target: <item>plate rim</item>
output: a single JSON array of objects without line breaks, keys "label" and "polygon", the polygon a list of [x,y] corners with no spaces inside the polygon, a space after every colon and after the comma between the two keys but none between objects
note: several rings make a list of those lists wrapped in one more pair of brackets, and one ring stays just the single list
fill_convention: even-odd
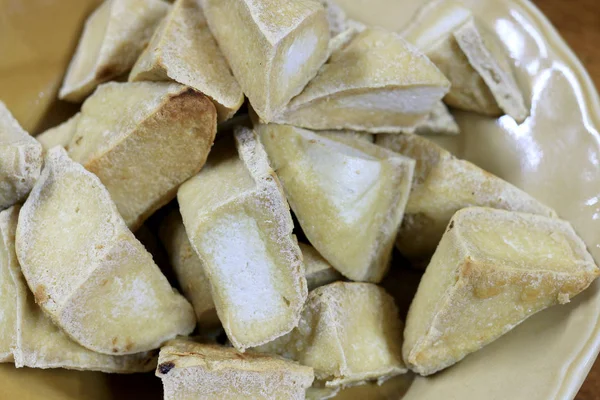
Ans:
[{"label": "plate rim", "polygon": [[[528,14],[528,18],[536,24],[536,29],[540,31],[559,59],[573,72],[584,100],[580,105],[583,118],[589,119],[597,132],[600,127],[600,95],[589,73],[578,57],[546,15],[530,0],[501,0],[511,8],[516,7]],[[600,352],[600,314],[597,314],[595,323],[592,332],[579,351],[561,371],[559,377],[561,381],[555,394],[555,399],[573,400],[580,390]],[[595,138],[600,142],[600,138],[596,133]]]}]

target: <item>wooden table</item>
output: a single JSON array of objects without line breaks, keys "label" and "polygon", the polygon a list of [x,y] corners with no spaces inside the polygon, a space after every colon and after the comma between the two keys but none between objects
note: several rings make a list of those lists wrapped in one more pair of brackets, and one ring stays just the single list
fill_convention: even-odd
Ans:
[{"label": "wooden table", "polygon": [[[600,91],[600,50],[598,46],[600,42],[600,0],[534,0],[535,4],[545,13],[580,59],[590,74],[596,86]],[[594,365],[575,400],[600,400],[600,357]]]}]

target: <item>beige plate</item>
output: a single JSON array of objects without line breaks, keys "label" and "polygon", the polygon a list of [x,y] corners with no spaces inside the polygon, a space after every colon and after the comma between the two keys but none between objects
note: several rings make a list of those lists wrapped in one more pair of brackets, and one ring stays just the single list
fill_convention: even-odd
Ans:
[{"label": "beige plate", "polygon": [[[470,5],[501,37],[517,62],[520,82],[531,100],[532,115],[519,127],[508,117],[492,120],[462,113],[456,115],[464,134],[443,143],[452,151],[519,186],[557,210],[561,216],[571,221],[588,246],[596,260],[600,260],[600,135],[600,102],[589,77],[573,54],[542,14],[525,0],[469,0]],[[365,387],[343,397],[357,399],[503,399],[522,400],[573,399],[598,351],[600,343],[600,280],[569,305],[555,307],[533,317],[504,337],[453,367],[429,379],[408,377],[387,383],[381,388]],[[53,95],[78,35],[82,18],[96,0],[0,0],[0,96],[30,130],[38,128],[53,105]],[[161,398],[160,383],[150,375],[130,377],[65,371],[15,370],[11,365],[0,366],[0,398],[43,399],[51,400]],[[422,1],[416,0],[339,0],[353,18],[395,30],[401,28]]]}]

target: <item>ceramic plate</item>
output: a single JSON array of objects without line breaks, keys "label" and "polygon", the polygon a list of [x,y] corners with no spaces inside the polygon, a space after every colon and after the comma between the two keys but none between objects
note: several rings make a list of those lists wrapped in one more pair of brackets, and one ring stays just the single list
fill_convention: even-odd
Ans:
[{"label": "ceramic plate", "polygon": [[[466,2],[474,11],[503,41],[516,65],[519,81],[529,100],[532,115],[520,126],[508,117],[489,119],[466,113],[455,113],[463,133],[458,137],[439,141],[458,156],[467,159],[509,181],[556,209],[560,216],[570,221],[585,241],[595,260],[600,261],[600,103],[591,80],[577,59],[543,15],[525,0],[472,0]],[[429,378],[406,376],[388,382],[381,387],[371,385],[348,390],[340,397],[358,399],[405,399],[416,400],[461,399],[502,399],[521,400],[573,399],[598,353],[600,342],[600,280],[567,305],[554,307],[534,316],[500,339],[445,371]],[[97,0],[0,0],[0,98],[6,102],[27,129],[35,132],[73,111],[52,100],[77,39],[84,16],[97,4]],[[9,364],[0,367],[0,398],[43,399],[47,400],[161,398],[160,381],[150,375],[132,377],[62,371],[16,370]],[[338,0],[352,18],[397,31],[405,24],[422,2],[415,0]]]}]

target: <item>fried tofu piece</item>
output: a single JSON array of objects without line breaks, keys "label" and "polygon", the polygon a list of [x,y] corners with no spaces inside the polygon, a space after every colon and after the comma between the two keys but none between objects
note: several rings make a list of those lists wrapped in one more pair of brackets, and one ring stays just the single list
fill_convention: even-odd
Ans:
[{"label": "fried tofu piece", "polygon": [[414,161],[383,148],[361,140],[331,140],[307,130],[285,125],[258,125],[257,131],[285,191],[288,200],[308,240],[329,263],[347,278],[359,281],[379,282],[387,270],[397,230],[402,220],[405,206],[409,195],[414,166]]},{"label": "fried tofu piece", "polygon": [[56,147],[48,151],[41,175],[20,212],[16,236],[16,252],[24,275],[37,303],[56,325],[82,346],[100,353],[116,355],[133,354],[157,348],[165,341],[191,332],[195,325],[194,313],[190,304],[169,285],[149,254],[126,226],[108,192],[97,177],[69,158],[63,148]]},{"label": "fried tofu piece", "polygon": [[244,96],[240,87],[230,70],[227,62],[208,27],[204,14],[197,0],[177,0],[166,18],[162,21],[147,47],[135,64],[129,76],[129,81],[140,81],[144,80],[159,81],[173,80],[199,91],[209,97],[215,104],[220,122],[232,117],[244,102]]},{"label": "fried tofu piece", "polygon": [[66,73],[63,84],[59,92],[59,98],[65,100],[73,102],[81,102],[100,84],[115,78],[128,71],[133,65],[148,43],[158,23],[166,14],[169,8],[169,4],[161,0],[105,0],[87,19],[80,41]]},{"label": "fried tofu piece", "polygon": [[[2,279],[0,286],[0,298],[2,298],[2,321],[0,332],[0,343],[4,349],[0,352],[1,361],[13,361],[17,367],[46,368],[61,368],[122,373],[145,372],[153,370],[157,364],[155,351],[124,356],[116,356],[97,353],[81,346],[72,340],[46,316],[35,302],[22,274],[15,251],[15,236],[20,206],[15,206],[0,213],[0,275]],[[6,357],[10,353],[10,360]]]},{"label": "fried tofu piece", "polygon": [[177,83],[151,82],[134,82],[130,83],[108,83],[101,86],[83,105],[76,133],[69,145],[69,156],[99,177],[108,190],[118,209],[130,229],[135,230],[155,211],[173,199],[180,184],[197,173],[204,164],[216,133],[216,109],[206,96]]},{"label": "fried tofu piece", "polygon": [[204,266],[204,270],[210,281],[214,301],[218,315],[231,342],[240,351],[272,340],[287,333],[297,325],[301,310],[307,295],[306,282],[301,254],[296,239],[292,234],[293,224],[288,206],[276,175],[270,167],[264,150],[252,131],[246,128],[239,128],[235,134],[236,147],[225,138],[217,142],[207,165],[194,177],[181,186],[178,192],[178,201],[188,237]]},{"label": "fried tofu piece", "polygon": [[438,67],[450,81],[452,86],[444,101],[453,107],[490,116],[510,115],[519,123],[523,121],[529,113],[512,71],[512,67],[505,50],[495,37],[479,25],[469,9],[459,3],[445,0],[433,0],[423,7],[403,32],[404,37],[427,55]]},{"label": "fried tofu piece", "polygon": [[304,87],[317,73],[328,57],[329,29],[325,10],[322,5],[315,1],[291,0],[198,0],[202,4],[209,27],[245,94],[256,112],[263,121],[271,122],[275,114],[287,104],[291,98],[300,93]]},{"label": "fried tofu piece", "polygon": [[5,209],[25,199],[39,176],[42,165],[42,146],[22,128],[6,107],[4,103],[0,101],[0,210]]},{"label": "fried tofu piece", "polygon": [[402,133],[414,133],[422,135],[456,135],[460,133],[460,129],[454,118],[442,101],[439,101],[435,106],[432,112],[428,115],[426,119],[420,123],[413,129],[407,130]]},{"label": "fried tofu piece", "polygon": [[362,132],[343,130],[332,130],[330,131],[319,131],[318,134],[333,140],[340,140],[350,139],[363,140],[367,142],[373,143],[375,140],[373,134]]},{"label": "fried tofu piece", "polygon": [[17,304],[18,300],[17,289],[14,283],[9,266],[17,263],[16,256],[14,251],[15,233],[20,206],[14,206],[0,212],[0,313],[1,317],[0,330],[0,362],[14,362],[13,349],[17,343],[17,333],[16,329],[17,321]]},{"label": "fried tofu piece", "polygon": [[76,132],[78,122],[81,114],[77,113],[66,121],[58,125],[43,132],[35,137],[41,144],[45,152],[55,146],[60,146],[68,150],[68,146]]},{"label": "fried tofu piece", "polygon": [[404,134],[402,135],[379,135],[376,139],[377,144],[416,160],[416,166],[411,192],[396,242],[397,247],[403,255],[415,264],[426,265],[441,238],[448,223],[455,212],[465,207],[480,206],[537,214],[552,217],[556,215],[554,211],[518,188],[469,162],[455,158],[452,154],[433,142],[417,135]]},{"label": "fried tofu piece", "polygon": [[329,264],[318,252],[315,248],[310,245],[302,243],[299,244],[305,266],[305,275],[306,277],[308,290],[311,291],[316,288],[322,286],[344,279],[342,275]]},{"label": "fried tofu piece", "polygon": [[[221,326],[212,297],[210,282],[203,265],[192,246],[185,230],[181,216],[177,210],[168,215],[161,226],[159,235],[168,253],[178,281],[186,298],[190,301],[194,308],[199,328],[204,331]],[[338,272],[311,246],[303,243],[299,243],[305,266],[305,273],[308,290],[343,279],[342,275]]]},{"label": "fried tofu piece", "polygon": [[177,280],[185,297],[189,300],[194,309],[199,329],[203,331],[217,327],[221,325],[217,315],[211,291],[210,282],[205,272],[203,264],[193,248],[184,227],[182,218],[178,210],[173,210],[161,224],[159,235],[161,241],[166,249]]},{"label": "fried tofu piece", "polygon": [[355,384],[370,380],[384,380],[407,371],[401,355],[403,325],[399,318],[393,298],[377,285],[366,283],[338,282],[315,289],[310,293],[298,327],[287,335],[255,349],[262,352],[278,354],[314,368],[315,380],[324,381],[326,387],[334,387]]},{"label": "fried tofu piece", "polygon": [[335,1],[329,0],[319,0],[325,9],[328,22],[329,26],[330,35],[332,38],[340,34],[348,29],[349,20],[345,12]]},{"label": "fried tofu piece", "polygon": [[476,207],[458,211],[452,219],[422,279],[408,314],[404,335],[403,356],[409,368],[422,375],[429,375],[450,366],[498,338],[532,315],[552,305],[569,303],[570,299],[588,287],[598,275],[599,271],[581,239],[576,234],[568,222],[536,215]]},{"label": "fried tofu piece", "polygon": [[305,391],[311,384],[314,378],[312,369],[284,359],[253,352],[240,353],[232,348],[181,340],[174,340],[162,347],[159,356],[159,363],[156,374],[163,382],[165,400],[236,400],[240,399],[267,400],[299,400],[305,398]]},{"label": "fried tofu piece", "polygon": [[433,63],[407,43],[400,35],[377,28],[367,28],[352,38],[349,43],[334,51],[329,60],[321,69],[316,77],[310,81],[301,94],[292,99],[285,109],[275,118],[274,122],[318,130],[346,129],[376,133],[393,133],[412,128],[425,119],[437,103],[448,92],[449,82]]}]

